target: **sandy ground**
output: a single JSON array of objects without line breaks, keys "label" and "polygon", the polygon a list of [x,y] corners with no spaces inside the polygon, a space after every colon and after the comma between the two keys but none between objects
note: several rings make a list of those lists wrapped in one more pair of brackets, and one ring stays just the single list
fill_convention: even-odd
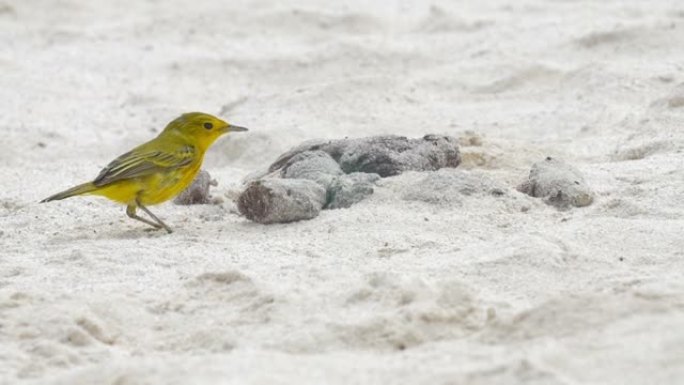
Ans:
[{"label": "sandy ground", "polygon": [[[411,1],[276,2],[1,0],[0,17],[0,384],[622,384],[684,384],[684,4],[678,1]],[[459,175],[503,185],[506,193],[498,198],[481,191],[425,191],[426,173],[414,172],[382,180],[371,198],[349,209],[325,211],[313,220],[283,225],[259,226],[237,215],[233,200],[243,177],[265,166],[290,147],[308,139],[397,134],[417,137],[429,132],[482,139],[462,148],[465,160]],[[219,182],[213,194],[224,199],[221,205],[178,206],[168,203],[154,208],[177,232],[152,232],[125,217],[123,208],[94,196],[38,205],[45,196],[94,177],[112,158],[155,135],[171,118],[193,109],[218,114],[252,131],[222,139],[206,158],[205,166]],[[596,192],[596,202],[587,208],[559,211],[514,190],[535,162],[550,154],[578,167]]]}]

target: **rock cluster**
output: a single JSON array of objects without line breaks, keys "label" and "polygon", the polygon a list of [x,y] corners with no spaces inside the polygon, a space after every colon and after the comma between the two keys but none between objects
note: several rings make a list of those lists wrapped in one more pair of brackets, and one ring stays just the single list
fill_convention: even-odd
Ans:
[{"label": "rock cluster", "polygon": [[238,210],[249,219],[261,223],[281,223],[313,218],[323,209],[347,208],[373,193],[374,183],[382,177],[397,175],[406,171],[432,171],[447,167],[457,167],[461,160],[457,140],[449,136],[427,135],[419,139],[410,139],[398,136],[379,136],[364,138],[306,142],[280,156],[268,169],[269,177],[252,181],[238,198]]}]

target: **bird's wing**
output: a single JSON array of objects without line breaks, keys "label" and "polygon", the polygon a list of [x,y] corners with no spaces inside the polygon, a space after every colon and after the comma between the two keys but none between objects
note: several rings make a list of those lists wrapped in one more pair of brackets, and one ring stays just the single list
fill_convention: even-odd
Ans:
[{"label": "bird's wing", "polygon": [[185,145],[177,150],[172,152],[160,150],[139,148],[133,150],[118,157],[103,169],[93,182],[98,187],[115,182],[149,175],[182,167],[191,163],[195,158],[195,148],[189,145]]}]

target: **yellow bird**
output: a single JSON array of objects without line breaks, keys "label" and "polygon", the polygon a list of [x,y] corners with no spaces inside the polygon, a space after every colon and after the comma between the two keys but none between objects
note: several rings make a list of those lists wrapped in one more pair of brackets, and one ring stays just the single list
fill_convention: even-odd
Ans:
[{"label": "yellow bird", "polygon": [[[158,204],[171,199],[188,187],[199,171],[206,151],[222,134],[235,131],[247,131],[246,128],[230,124],[214,116],[199,112],[185,113],[169,123],[157,137],[120,156],[107,165],[92,182],[81,184],[42,200],[41,203],[81,195],[100,195],[127,206],[126,213],[129,217],[141,221],[158,229],[163,228],[171,234],[171,229],[145,206]],[[141,209],[153,219],[151,221],[136,214],[137,207]]]}]

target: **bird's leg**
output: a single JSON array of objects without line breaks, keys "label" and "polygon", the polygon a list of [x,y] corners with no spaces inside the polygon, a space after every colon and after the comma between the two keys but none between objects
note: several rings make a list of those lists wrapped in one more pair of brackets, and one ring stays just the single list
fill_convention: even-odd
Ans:
[{"label": "bird's leg", "polygon": [[152,218],[156,223],[157,224],[153,224],[152,222],[142,219],[144,218],[137,217],[136,219],[142,220],[147,223],[157,228],[164,228],[168,233],[172,233],[174,231],[155,215],[147,208],[138,201],[140,200],[136,200],[137,207],[141,208],[144,212]]},{"label": "bird's leg", "polygon": [[141,217],[136,214],[136,206],[132,205],[128,205],[126,211],[127,216],[133,219],[140,221],[153,227],[156,229],[160,229],[161,227],[160,225],[149,220]]},{"label": "bird's leg", "polygon": [[126,211],[127,216],[133,219],[140,221],[149,225],[159,230],[162,226],[157,223],[151,221],[142,217],[138,216],[136,213],[136,206],[134,205],[128,205]]}]

